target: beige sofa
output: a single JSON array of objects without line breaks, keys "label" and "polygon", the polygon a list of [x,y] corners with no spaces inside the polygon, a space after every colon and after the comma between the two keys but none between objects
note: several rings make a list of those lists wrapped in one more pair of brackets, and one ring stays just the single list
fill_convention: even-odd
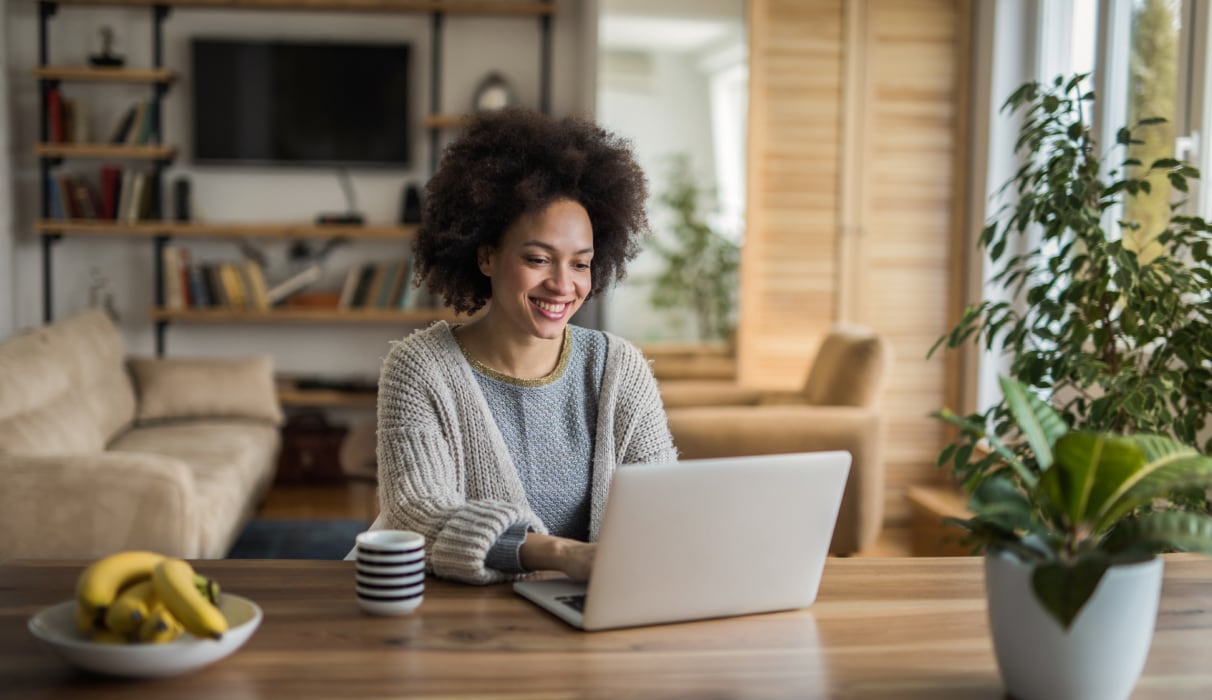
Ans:
[{"label": "beige sofa", "polygon": [[674,380],[658,382],[673,438],[682,458],[689,459],[845,449],[852,454],[852,463],[830,549],[833,554],[850,555],[872,545],[882,527],[885,473],[883,452],[885,427],[880,405],[892,360],[892,350],[887,342],[868,328],[840,325],[831,330],[818,350],[801,391],[774,393],[749,389],[734,382],[713,380]]},{"label": "beige sofa", "polygon": [[274,391],[272,365],[268,357],[234,360],[126,359],[122,335],[102,310],[91,310],[44,327],[22,332],[0,343],[0,561],[10,558],[90,558],[125,549],[140,548],[188,558],[223,558],[271,484],[276,466],[281,410]]}]

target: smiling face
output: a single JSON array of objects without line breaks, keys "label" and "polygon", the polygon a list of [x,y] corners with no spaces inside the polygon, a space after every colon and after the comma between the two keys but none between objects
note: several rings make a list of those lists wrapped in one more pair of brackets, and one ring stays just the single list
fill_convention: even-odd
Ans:
[{"label": "smiling face", "polygon": [[593,255],[593,227],[584,207],[570,199],[559,199],[540,211],[521,215],[504,233],[497,247],[481,247],[479,258],[480,271],[491,279],[492,299],[489,313],[499,316],[520,333],[544,339],[560,339],[569,320],[584,302],[592,288],[590,266]]}]

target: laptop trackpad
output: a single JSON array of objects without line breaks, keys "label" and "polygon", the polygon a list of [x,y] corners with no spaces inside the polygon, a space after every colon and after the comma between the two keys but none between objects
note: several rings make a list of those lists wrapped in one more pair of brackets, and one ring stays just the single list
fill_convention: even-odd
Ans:
[{"label": "laptop trackpad", "polygon": [[537,581],[520,581],[513,584],[514,591],[571,624],[578,627],[583,626],[583,615],[587,583],[573,581],[569,579],[556,579]]}]

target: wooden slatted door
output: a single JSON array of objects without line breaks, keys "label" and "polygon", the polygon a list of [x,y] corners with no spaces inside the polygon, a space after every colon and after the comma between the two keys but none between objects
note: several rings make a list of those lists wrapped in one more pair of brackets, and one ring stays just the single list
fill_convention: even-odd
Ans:
[{"label": "wooden slatted door", "polygon": [[961,230],[965,200],[970,12],[967,0],[851,0],[847,2],[751,0],[749,224],[742,261],[742,302],[738,338],[738,375],[742,383],[761,388],[793,388],[800,384],[821,337],[836,319],[869,324],[892,342],[896,359],[884,405],[888,417],[886,521],[899,522],[909,518],[905,495],[910,485],[938,482],[934,461],[944,441],[942,426],[927,415],[938,407],[958,405],[957,357],[947,352],[926,360],[929,346],[950,327],[958,312],[965,232]]},{"label": "wooden slatted door", "polygon": [[738,336],[738,378],[743,384],[763,388],[792,388],[803,383],[812,352],[832,323],[837,298],[837,276],[842,74],[842,0],[752,0],[748,3],[751,35],[747,228],[741,267],[741,291]]}]

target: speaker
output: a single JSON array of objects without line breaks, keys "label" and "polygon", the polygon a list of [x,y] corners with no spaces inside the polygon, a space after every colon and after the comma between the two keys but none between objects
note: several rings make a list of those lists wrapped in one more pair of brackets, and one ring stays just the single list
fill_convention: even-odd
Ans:
[{"label": "speaker", "polygon": [[190,181],[184,177],[179,177],[174,182],[173,194],[174,212],[174,220],[183,222],[190,221],[192,216],[190,203],[191,199],[190,194]]},{"label": "speaker", "polygon": [[416,185],[410,184],[405,189],[402,198],[400,218],[401,223],[406,224],[419,223],[421,220],[421,206],[419,190]]}]

